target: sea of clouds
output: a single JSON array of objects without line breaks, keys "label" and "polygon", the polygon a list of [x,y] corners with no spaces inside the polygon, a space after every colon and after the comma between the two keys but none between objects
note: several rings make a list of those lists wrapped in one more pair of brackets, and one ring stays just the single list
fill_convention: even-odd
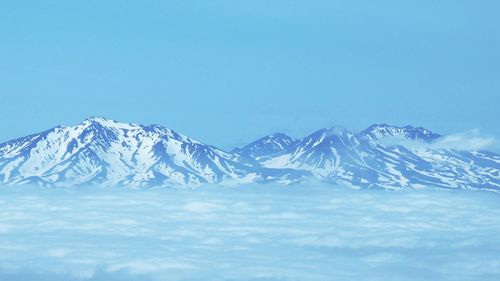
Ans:
[{"label": "sea of clouds", "polygon": [[30,187],[0,188],[0,280],[101,281],[217,280],[222,281],[251,280],[255,281],[314,280],[482,280],[500,280],[500,194],[489,192],[432,190],[392,192],[369,190],[352,190],[340,187],[312,184],[296,186],[255,185],[233,188],[208,186],[192,190],[158,188],[145,190],[80,188],[76,189],[51,189]]}]

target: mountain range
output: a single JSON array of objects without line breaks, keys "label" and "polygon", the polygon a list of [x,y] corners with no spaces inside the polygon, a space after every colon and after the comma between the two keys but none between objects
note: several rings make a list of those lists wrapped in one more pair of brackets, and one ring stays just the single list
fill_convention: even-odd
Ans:
[{"label": "mountain range", "polygon": [[444,137],[421,127],[406,126],[401,127],[384,124],[373,125],[357,134],[341,128],[325,128],[301,138],[294,138],[281,133],[270,134],[243,147],[228,151],[203,143],[159,125],[142,125],[118,122],[100,117],[92,117],[75,126],[58,126],[43,132],[16,139],[0,144],[0,183],[4,185],[34,184],[55,187],[96,185],[101,186],[151,187],[156,186],[196,186],[206,183],[226,184],[267,183],[293,184],[315,179],[326,183],[346,185],[356,188],[399,189],[406,188],[417,189],[429,186],[451,189],[484,189],[500,191],[500,155],[490,151],[470,151],[447,148],[437,145]]}]

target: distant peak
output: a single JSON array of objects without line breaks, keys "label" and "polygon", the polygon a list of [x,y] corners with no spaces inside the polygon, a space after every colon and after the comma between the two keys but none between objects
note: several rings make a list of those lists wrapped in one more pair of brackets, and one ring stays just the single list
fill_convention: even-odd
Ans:
[{"label": "distant peak", "polygon": [[390,127],[390,128],[394,127],[398,127],[399,128],[398,126],[386,124],[387,123],[381,123],[377,124],[374,124],[368,127],[368,129],[379,128],[386,128]]},{"label": "distant peak", "polygon": [[274,133],[263,137],[247,145],[242,148],[237,148],[233,150],[233,152],[250,155],[250,156],[255,157],[276,153],[282,151],[290,146],[298,140],[283,133]]},{"label": "distant peak", "polygon": [[352,133],[348,130],[342,127],[338,126],[334,126],[332,127],[324,128],[319,130],[315,133],[313,134],[318,135],[330,136],[337,135],[348,135]]},{"label": "distant peak", "polygon": [[291,137],[283,133],[277,132],[279,133],[274,133],[264,137],[264,138],[275,139],[292,139]]},{"label": "distant peak", "polygon": [[349,131],[343,127],[339,126],[335,126],[327,128],[326,127],[326,131],[330,133],[349,133]]},{"label": "distant peak", "polygon": [[381,130],[385,131],[392,130],[397,130],[397,131],[405,129],[414,129],[414,127],[410,125],[408,125],[403,127],[403,126],[392,125],[384,123],[379,123],[381,124],[374,124],[370,126],[366,129],[363,131],[374,131]]},{"label": "distant peak", "polygon": [[126,123],[119,122],[108,118],[96,116],[92,116],[87,118],[79,125],[88,126],[94,126],[110,128],[119,129],[125,129],[130,130],[139,128],[140,126],[136,124]]},{"label": "distant peak", "polygon": [[387,123],[381,123],[379,124],[374,124],[370,126],[366,129],[365,130],[384,129],[392,129],[407,130],[411,130],[430,131],[422,127],[417,127],[410,125],[402,126],[386,124]]},{"label": "distant peak", "polygon": [[85,121],[101,123],[108,123],[110,122],[117,123],[117,122],[111,119],[103,117],[97,116],[91,116],[87,118],[86,117]]},{"label": "distant peak", "polygon": [[383,124],[375,124],[362,131],[359,135],[364,138],[373,140],[400,135],[406,138],[416,140],[431,141],[440,137],[440,135],[422,127],[417,127],[409,125],[404,126],[400,126],[390,125],[382,123]]}]

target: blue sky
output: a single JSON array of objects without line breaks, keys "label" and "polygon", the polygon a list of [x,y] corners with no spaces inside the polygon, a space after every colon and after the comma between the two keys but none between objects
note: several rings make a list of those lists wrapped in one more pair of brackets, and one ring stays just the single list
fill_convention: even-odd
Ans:
[{"label": "blue sky", "polygon": [[43,130],[58,124],[76,124],[88,116],[99,115],[122,121],[142,123],[159,123],[208,143],[228,148],[248,142],[259,136],[278,131],[301,136],[322,127],[338,125],[357,131],[374,123],[410,124],[423,126],[445,134],[477,129],[488,135],[500,136],[499,115],[500,89],[500,1],[490,1],[216,1],[5,1],[0,4],[0,95],[1,105],[0,141]]}]

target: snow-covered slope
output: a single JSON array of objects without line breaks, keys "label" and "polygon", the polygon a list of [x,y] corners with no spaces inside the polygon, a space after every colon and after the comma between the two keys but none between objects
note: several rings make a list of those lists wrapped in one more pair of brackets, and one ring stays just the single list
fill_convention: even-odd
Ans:
[{"label": "snow-covered slope", "polygon": [[376,140],[381,139],[385,137],[394,137],[398,136],[413,140],[418,140],[427,142],[431,142],[442,136],[432,132],[424,128],[420,127],[407,126],[403,127],[393,126],[385,124],[375,124],[364,130],[359,134],[360,137],[369,140]]},{"label": "snow-covered slope", "polygon": [[[434,186],[446,188],[476,188],[500,190],[500,155],[485,151],[462,151],[446,149],[436,149],[432,144],[441,136],[423,128],[407,126],[374,125],[357,134],[338,128],[323,129],[300,139],[295,139],[282,134],[269,135],[232,152],[227,152],[195,140],[164,127],[156,125],[145,126],[119,122],[94,116],[75,126],[59,126],[44,132],[13,140],[0,145],[0,183],[7,184],[35,183],[50,186],[70,186],[87,185],[143,187],[150,186],[194,186],[204,183],[215,183],[232,184],[258,182],[262,183],[275,181],[286,184],[303,181],[311,176],[326,182],[347,184],[356,187],[379,188],[418,188],[426,186]],[[392,142],[385,142],[386,138],[391,138]]]},{"label": "snow-covered slope", "polygon": [[281,181],[288,183],[299,179],[303,173],[291,175],[286,169],[276,170],[262,168],[236,162],[234,155],[192,139],[167,128],[156,125],[146,126],[124,123],[119,123],[109,119],[94,117],[86,120],[80,124],[72,127],[60,126],[44,132],[8,142],[0,145],[0,182],[7,184],[38,183],[43,185],[60,186],[96,184],[107,186],[122,185],[131,186],[176,185],[197,185],[203,183]]},{"label": "snow-covered slope", "polygon": [[232,151],[234,153],[243,156],[248,156],[254,158],[258,158],[272,154],[277,153],[286,149],[295,143],[297,140],[282,133],[274,133],[276,134],[269,135],[259,139],[247,145],[242,148],[237,148]]},{"label": "snow-covered slope", "polygon": [[[415,128],[410,126],[400,127],[385,125],[375,125],[357,134],[338,128],[320,130],[299,140],[288,149],[265,158],[261,158],[261,163],[264,167],[281,168],[286,167],[298,170],[311,172],[315,177],[327,182],[348,184],[354,187],[384,188],[393,189],[408,187],[413,188],[420,188],[426,186],[434,186],[446,188],[479,188],[500,190],[500,155],[487,151],[474,152],[440,149],[434,149],[431,143],[441,136],[423,128]],[[400,144],[392,142],[388,144],[380,140],[388,137],[400,139]]]}]

